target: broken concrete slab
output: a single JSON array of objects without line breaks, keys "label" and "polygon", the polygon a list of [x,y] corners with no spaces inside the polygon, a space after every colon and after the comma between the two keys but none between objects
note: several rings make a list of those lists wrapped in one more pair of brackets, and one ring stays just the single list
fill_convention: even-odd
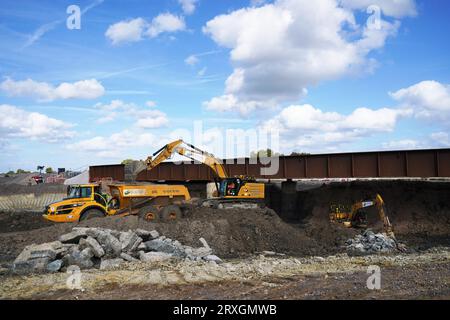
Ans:
[{"label": "broken concrete slab", "polygon": [[114,259],[105,259],[101,261],[100,266],[100,270],[107,270],[117,268],[126,261],[120,258],[116,258]]},{"label": "broken concrete slab", "polygon": [[137,235],[143,239],[143,241],[146,241],[155,239],[159,237],[159,233],[155,230],[150,231],[141,229],[136,229],[135,232]]},{"label": "broken concrete slab", "polygon": [[201,247],[199,248],[194,248],[192,249],[192,253],[191,255],[198,258],[202,258],[204,257],[212,254],[212,250],[211,248]]},{"label": "broken concrete slab", "polygon": [[347,251],[362,254],[369,254],[383,252],[381,253],[386,253],[398,250],[399,246],[396,240],[392,238],[385,234],[379,233],[376,234],[370,230],[367,230],[360,235],[358,235],[352,239],[349,239],[346,241]]},{"label": "broken concrete slab", "polygon": [[199,237],[199,241],[202,243],[203,247],[208,248],[206,249],[211,249],[207,242],[206,241],[202,236],[200,239]]},{"label": "broken concrete slab", "polygon": [[63,267],[64,263],[62,259],[59,259],[49,263],[46,268],[47,271],[50,272],[57,272]]},{"label": "broken concrete slab", "polygon": [[[90,250],[90,248],[85,248],[82,252],[75,250],[71,253],[63,257],[64,264],[67,265],[75,265],[81,268],[82,269],[88,269],[94,267],[94,262],[90,259],[93,255],[93,253],[85,250]],[[91,253],[92,255],[90,258]]]},{"label": "broken concrete slab", "polygon": [[86,244],[92,251],[94,256],[98,258],[100,258],[104,256],[105,255],[105,251],[101,245],[100,246],[99,242],[92,237],[90,236],[88,236],[85,240]]},{"label": "broken concrete slab", "polygon": [[46,257],[47,258],[43,258],[31,259],[26,261],[22,261],[13,263],[12,270],[17,273],[40,272],[44,271],[46,267],[50,261],[50,259]]},{"label": "broken concrete slab", "polygon": [[98,234],[97,240],[101,245],[105,251],[106,254],[111,256],[115,256],[115,257],[119,256],[122,250],[122,245],[120,241],[115,237],[111,234],[107,232],[102,232]]},{"label": "broken concrete slab", "polygon": [[25,262],[30,259],[44,257],[52,257],[57,254],[57,250],[61,249],[63,245],[60,241],[53,241],[55,242],[46,243],[37,245],[33,244],[25,247],[15,260],[14,263],[18,263]]},{"label": "broken concrete slab", "polygon": [[168,260],[174,257],[173,256],[173,255],[168,253],[162,252],[150,252],[146,253],[142,251],[140,251],[139,254],[139,259],[144,262],[160,262]]},{"label": "broken concrete slab", "polygon": [[56,257],[56,251],[52,249],[48,249],[46,250],[32,250],[30,253],[30,259],[34,259],[47,258],[50,260],[54,260]]},{"label": "broken concrete slab", "polygon": [[87,234],[87,233],[89,229],[87,228],[73,228],[71,233],[64,234],[59,237],[59,241],[60,241],[63,243],[78,243],[81,238],[89,236]]},{"label": "broken concrete slab", "polygon": [[208,255],[202,258],[202,259],[209,262],[214,262],[218,264],[219,264],[223,262],[218,256],[214,255]]},{"label": "broken concrete slab", "polygon": [[134,251],[140,244],[143,240],[134,232],[131,231],[127,232],[122,232],[119,239],[121,243],[121,249],[123,252],[127,252]]},{"label": "broken concrete slab", "polygon": [[86,247],[88,248],[83,249],[80,253],[81,256],[87,259],[92,259],[90,258],[94,257],[94,253],[92,249],[90,247]]},{"label": "broken concrete slab", "polygon": [[131,262],[136,262],[140,260],[138,259],[137,259],[126,253],[122,253],[120,254],[120,258],[121,258],[126,261]]}]

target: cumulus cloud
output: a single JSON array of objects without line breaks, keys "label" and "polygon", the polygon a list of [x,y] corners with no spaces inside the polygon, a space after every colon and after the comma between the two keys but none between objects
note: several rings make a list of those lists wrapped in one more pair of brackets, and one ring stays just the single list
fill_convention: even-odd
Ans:
[{"label": "cumulus cloud", "polygon": [[141,41],[144,37],[154,38],[163,33],[171,33],[185,30],[186,26],[183,17],[171,14],[172,13],[162,13],[155,17],[149,22],[142,18],[138,18],[121,21],[110,26],[105,33],[105,36],[110,40],[113,45],[117,45],[129,42],[134,42]]},{"label": "cumulus cloud", "polygon": [[51,118],[46,115],[36,112],[30,112],[11,105],[4,105],[0,105],[0,114],[3,114],[0,118],[0,132],[2,137],[13,138],[26,138],[34,140],[38,139],[48,142],[55,142],[69,138],[73,136],[74,132],[70,131],[72,125],[57,119]]},{"label": "cumulus cloud", "polygon": [[196,8],[196,3],[197,5],[198,0],[178,0],[178,2],[181,6],[184,13],[184,14],[188,15],[193,14]]},{"label": "cumulus cloud", "polygon": [[[242,110],[242,104],[251,102],[250,105],[266,106],[268,99],[280,103],[296,101],[303,96],[307,87],[352,73],[372,70],[375,62],[367,56],[370,52],[383,47],[387,38],[396,34],[399,25],[398,21],[381,20],[378,28],[356,24],[354,12],[349,6],[344,7],[336,0],[311,1],[307,0],[278,0],[273,3],[257,7],[245,8],[218,16],[207,22],[202,31],[209,36],[220,46],[230,49],[230,59],[234,69],[225,84],[224,95],[218,99],[230,101],[232,96],[236,103],[235,108],[225,108],[229,110]],[[207,109],[214,110],[217,105],[217,98],[205,102]],[[224,109],[220,103],[218,110]]]},{"label": "cumulus cloud", "polygon": [[102,96],[105,92],[105,90],[101,83],[95,79],[83,80],[77,82],[71,83],[64,82],[55,87],[55,86],[45,82],[39,82],[29,79],[21,81],[18,81],[8,78],[0,84],[0,89],[10,96],[19,97],[26,97],[35,98],[39,101],[48,101],[68,99],[94,99]]},{"label": "cumulus cloud", "polygon": [[399,102],[404,107],[413,109],[417,118],[428,120],[433,120],[450,124],[450,85],[443,84],[436,81],[423,81],[409,87],[401,89],[395,92],[390,93],[391,97]]},{"label": "cumulus cloud", "polygon": [[150,133],[134,132],[129,130],[125,130],[120,132],[112,134],[109,136],[97,136],[74,143],[66,145],[66,149],[80,152],[93,153],[97,156],[107,158],[122,157],[126,150],[134,149],[144,147],[152,147],[155,143],[157,141],[154,135]]},{"label": "cumulus cloud", "polygon": [[203,105],[207,110],[223,112],[230,111],[236,111],[245,116],[256,109],[275,107],[276,103],[274,100],[258,101],[255,100],[243,101],[238,100],[236,96],[232,94],[227,94],[221,96],[212,98],[210,101],[203,102]]},{"label": "cumulus cloud", "polygon": [[[152,109],[143,109],[132,103],[126,103],[121,100],[114,100],[107,104],[101,103],[96,103],[95,108],[99,110],[101,115],[97,122],[102,123],[110,122],[123,117],[129,117],[136,120],[136,124],[139,128],[150,129],[159,128],[167,125],[169,121],[166,114],[160,110]],[[148,101],[147,106],[154,107],[156,104],[152,101]]]},{"label": "cumulus cloud", "polygon": [[174,32],[186,30],[186,26],[183,17],[178,16],[168,13],[163,13],[154,18],[153,19],[146,33],[152,38],[156,37],[160,34],[166,32]]},{"label": "cumulus cloud", "polygon": [[121,21],[110,26],[108,28],[105,34],[106,37],[110,39],[113,45],[117,45],[126,42],[136,42],[142,40],[142,36],[144,31],[147,26],[147,22],[142,18],[137,18],[135,19]]},{"label": "cumulus cloud", "polygon": [[312,150],[335,149],[341,144],[348,143],[375,133],[390,132],[394,130],[399,119],[410,115],[410,111],[401,109],[396,109],[382,108],[377,110],[366,108],[357,108],[351,113],[347,115],[336,112],[326,112],[307,104],[304,105],[292,105],[283,109],[280,113],[273,118],[262,123],[261,128],[268,131],[277,130],[284,141],[282,145],[288,145],[292,148],[299,148]]},{"label": "cumulus cloud", "polygon": [[191,55],[185,59],[185,63],[188,65],[193,66],[199,62],[199,60],[195,55]]}]

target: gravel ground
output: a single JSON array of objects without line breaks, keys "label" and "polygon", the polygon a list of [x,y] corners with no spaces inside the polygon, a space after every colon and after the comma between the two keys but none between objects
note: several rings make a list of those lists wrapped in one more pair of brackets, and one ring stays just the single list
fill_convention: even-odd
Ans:
[{"label": "gravel ground", "polygon": [[[83,291],[66,289],[67,274],[16,276],[5,274],[1,276],[0,299],[178,299],[368,299],[450,299],[450,248],[439,248],[416,254],[408,254],[385,256],[350,257],[344,254],[326,257],[313,257],[305,258],[256,256],[252,258],[229,260],[220,265],[206,263],[173,261],[161,264],[131,264],[114,271],[106,271],[92,270],[83,272],[81,283]],[[381,273],[381,290],[369,290],[366,285],[368,275],[367,268],[372,265],[380,266]]]}]

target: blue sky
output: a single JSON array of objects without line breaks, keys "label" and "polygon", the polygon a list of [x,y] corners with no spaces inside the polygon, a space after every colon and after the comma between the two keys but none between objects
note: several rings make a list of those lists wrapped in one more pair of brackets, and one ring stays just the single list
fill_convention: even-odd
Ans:
[{"label": "blue sky", "polygon": [[[0,7],[0,170],[33,169],[38,165],[76,169],[95,164],[116,163],[127,158],[143,159],[171,139],[182,138],[225,157],[243,156],[254,150],[252,145],[233,152],[225,147],[231,132],[239,136],[254,130],[258,134],[276,131],[280,141],[273,147],[284,153],[299,151],[315,153],[354,151],[437,148],[450,147],[450,72],[448,31],[450,22],[446,18],[450,5],[445,1],[401,0],[395,2],[383,0],[323,0],[319,1],[291,0],[265,1],[152,0],[18,1],[3,0]],[[80,29],[68,29],[66,21],[70,15],[66,11],[71,4],[81,8]],[[203,131],[199,136],[193,135],[200,125]]]}]

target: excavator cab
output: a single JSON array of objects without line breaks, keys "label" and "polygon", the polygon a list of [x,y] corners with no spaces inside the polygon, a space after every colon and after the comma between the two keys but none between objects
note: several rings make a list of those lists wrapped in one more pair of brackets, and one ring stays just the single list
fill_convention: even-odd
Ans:
[{"label": "excavator cab", "polygon": [[219,193],[220,192],[219,196],[223,197],[232,196],[237,196],[242,185],[242,183],[241,179],[237,178],[226,178],[220,181]]}]

